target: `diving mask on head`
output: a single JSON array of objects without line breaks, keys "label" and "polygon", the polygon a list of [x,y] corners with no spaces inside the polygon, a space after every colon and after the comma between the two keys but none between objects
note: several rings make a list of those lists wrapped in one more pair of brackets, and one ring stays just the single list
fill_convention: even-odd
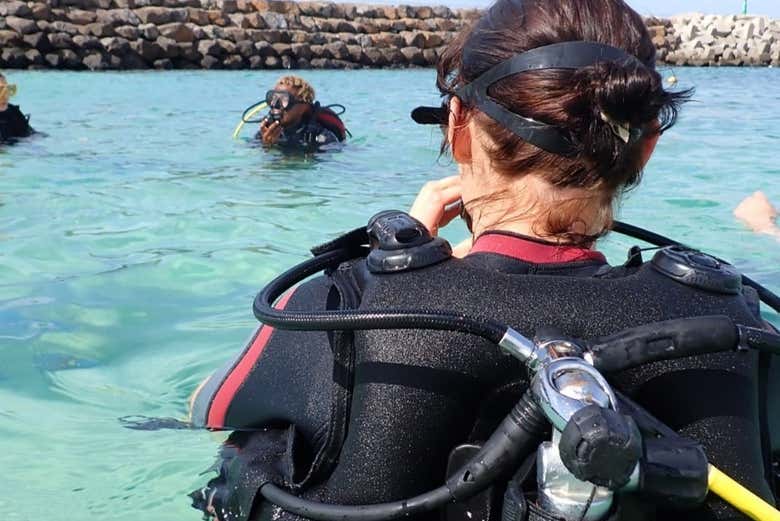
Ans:
[{"label": "diving mask on head", "polygon": [[16,95],[18,89],[16,84],[6,84],[4,85],[0,85],[0,98],[5,97],[3,96],[10,98]]},{"label": "diving mask on head", "polygon": [[[532,71],[555,69],[569,69],[574,70],[595,65],[604,62],[614,62],[625,65],[631,65],[641,68],[647,67],[638,58],[618,48],[593,42],[575,41],[553,44],[537,48],[515,55],[489,69],[472,82],[459,87],[454,94],[464,102],[477,108],[525,141],[543,150],[561,156],[570,157],[577,154],[576,147],[569,135],[560,128],[514,113],[488,95],[488,88],[499,81],[512,75]],[[447,106],[440,107],[419,107],[412,112],[412,119],[421,124],[447,124]],[[632,128],[623,122],[615,122],[605,114],[614,133],[626,143],[636,142],[643,135],[642,128]]]}]

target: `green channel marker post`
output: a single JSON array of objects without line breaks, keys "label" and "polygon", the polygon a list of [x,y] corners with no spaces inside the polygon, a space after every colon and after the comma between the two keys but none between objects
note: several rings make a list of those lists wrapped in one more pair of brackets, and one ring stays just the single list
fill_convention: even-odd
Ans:
[{"label": "green channel marker post", "polygon": [[743,0],[743,9],[742,14],[745,15],[747,14],[748,6],[748,0]]}]

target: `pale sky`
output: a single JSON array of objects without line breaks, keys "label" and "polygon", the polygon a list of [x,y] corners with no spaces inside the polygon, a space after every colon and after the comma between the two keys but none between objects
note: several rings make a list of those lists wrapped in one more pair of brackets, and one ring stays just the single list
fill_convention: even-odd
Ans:
[{"label": "pale sky", "polygon": [[[702,12],[708,14],[738,14],[742,12],[743,0],[627,0],[632,7],[644,15],[669,16],[675,14],[694,12]],[[451,7],[485,7],[491,4],[493,0],[373,0],[371,3],[432,5],[441,4]],[[748,0],[748,14],[765,15],[780,19],[780,0]]]}]

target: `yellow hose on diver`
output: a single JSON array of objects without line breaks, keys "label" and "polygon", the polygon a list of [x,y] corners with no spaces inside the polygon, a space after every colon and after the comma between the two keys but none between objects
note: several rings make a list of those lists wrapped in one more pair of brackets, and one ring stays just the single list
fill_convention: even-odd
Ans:
[{"label": "yellow hose on diver", "polygon": [[780,512],[772,506],[725,474],[714,466],[710,465],[708,478],[709,490],[752,519],[759,521],[780,521]]},{"label": "yellow hose on diver", "polygon": [[267,103],[263,102],[253,109],[247,114],[242,115],[241,121],[240,121],[233,134],[233,139],[236,139],[239,135],[246,121],[244,121],[250,119],[263,109],[267,108]]}]

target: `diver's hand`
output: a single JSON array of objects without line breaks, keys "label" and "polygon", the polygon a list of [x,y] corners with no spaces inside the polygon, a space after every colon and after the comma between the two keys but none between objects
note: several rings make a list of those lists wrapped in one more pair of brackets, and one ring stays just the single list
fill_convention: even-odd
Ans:
[{"label": "diver's hand", "polygon": [[[436,236],[440,228],[444,227],[460,214],[462,208],[460,176],[457,175],[426,183],[417,196],[410,210],[409,214],[425,225],[432,235]],[[457,257],[464,257],[471,248],[472,240],[468,238],[453,249],[453,255]]]},{"label": "diver's hand", "polygon": [[409,212],[411,216],[423,223],[433,236],[437,235],[439,230],[451,222],[461,212],[461,193],[460,176],[457,175],[426,183],[419,192]]},{"label": "diver's hand", "polygon": [[265,120],[261,126],[261,134],[262,142],[267,145],[273,145],[277,143],[281,134],[282,128],[279,122],[277,121],[270,122],[269,120]]},{"label": "diver's hand", "polygon": [[735,216],[755,232],[766,233],[774,235],[780,234],[780,230],[775,223],[778,214],[777,210],[771,203],[763,192],[758,191],[753,194],[742,201],[734,211]]}]

